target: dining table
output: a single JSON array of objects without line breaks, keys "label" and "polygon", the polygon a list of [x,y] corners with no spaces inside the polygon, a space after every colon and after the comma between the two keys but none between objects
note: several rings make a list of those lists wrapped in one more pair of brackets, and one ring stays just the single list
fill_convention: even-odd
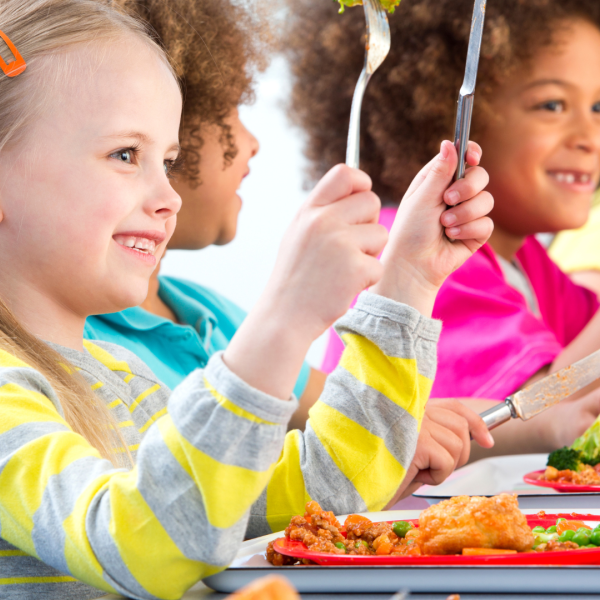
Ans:
[{"label": "dining table", "polygon": [[[565,511],[600,515],[600,493],[580,495],[552,493],[552,490],[537,489],[523,483],[523,477],[527,472],[537,468],[542,468],[545,463],[546,455],[521,455],[509,457],[497,457],[475,462],[458,470],[443,484],[434,488],[425,487],[390,508],[390,512],[370,513],[375,520],[414,518],[424,509],[445,497],[463,494],[476,495],[493,495],[503,492],[518,492],[523,511],[530,514],[538,508],[544,509],[549,513],[557,513]],[[588,583],[576,592],[583,591],[587,593],[554,593],[550,585],[543,590],[529,589],[527,593],[521,592],[519,585],[507,593],[502,571],[491,572],[485,593],[460,593],[460,600],[564,600],[582,600],[600,597],[600,567],[587,567],[594,570],[588,574]],[[349,593],[347,589],[341,593],[314,593],[321,590],[313,590],[313,593],[299,593],[301,598],[313,600],[391,600],[394,592],[378,593]],[[278,536],[274,535],[268,537],[245,541],[233,566],[244,566],[244,554],[252,557],[253,564],[259,567],[270,567],[264,560],[264,542]],[[228,597],[227,593],[215,592],[200,581],[183,596],[183,600],[220,600]],[[429,600],[446,600],[450,594],[459,593],[450,583],[438,593],[419,593],[412,590],[408,599]],[[111,595],[103,597],[107,600],[116,600],[122,596]],[[501,583],[505,589],[502,593],[493,593]],[[596,588],[596,570],[598,574]],[[544,495],[537,495],[538,491]]]}]

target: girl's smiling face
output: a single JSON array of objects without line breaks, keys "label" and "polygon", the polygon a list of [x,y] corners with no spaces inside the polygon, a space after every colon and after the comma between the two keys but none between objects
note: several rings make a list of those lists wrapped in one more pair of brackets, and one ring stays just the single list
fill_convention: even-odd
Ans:
[{"label": "girl's smiling face", "polygon": [[494,118],[490,119],[478,140],[484,149],[482,165],[490,175],[489,190],[495,198],[495,207],[491,215],[497,227],[494,236],[506,234],[516,238],[540,232],[552,232],[579,227],[586,221],[594,192],[600,182],[600,30],[586,21],[575,21],[556,33],[553,45],[539,50],[529,65],[499,89],[492,103]]},{"label": "girl's smiling face", "polygon": [[0,287],[7,299],[42,298],[78,318],[92,314],[117,311],[141,303],[147,294],[148,281],[174,229],[181,200],[170,184],[168,169],[179,153],[178,132],[181,109],[181,95],[174,77],[154,51],[132,36],[111,45],[78,47],[63,56],[46,58],[34,75],[44,81],[43,69],[57,68],[50,62],[64,60],[68,65],[59,84],[52,80],[40,114],[27,128],[21,138],[0,153],[0,248],[3,258],[0,268]]}]

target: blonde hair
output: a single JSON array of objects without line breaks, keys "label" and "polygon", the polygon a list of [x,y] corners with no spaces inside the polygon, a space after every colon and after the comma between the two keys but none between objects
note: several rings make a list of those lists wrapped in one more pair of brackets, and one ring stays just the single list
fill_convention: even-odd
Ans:
[{"label": "blonde hair", "polygon": [[[60,80],[60,69],[73,46],[114,42],[127,36],[134,36],[148,45],[168,65],[165,54],[149,35],[142,23],[118,10],[109,1],[95,0],[0,0],[0,29],[8,36],[27,63],[27,69],[17,77],[9,78],[0,73],[0,161],[6,144],[17,142],[20,135],[35,118],[52,89]],[[96,396],[82,376],[61,355],[31,333],[18,321],[4,302],[0,299],[0,349],[12,354],[44,375],[58,396],[67,422],[74,431],[81,435],[107,459],[118,467],[133,463],[122,435],[104,402]],[[0,52],[7,63],[13,59],[2,45]]]}]

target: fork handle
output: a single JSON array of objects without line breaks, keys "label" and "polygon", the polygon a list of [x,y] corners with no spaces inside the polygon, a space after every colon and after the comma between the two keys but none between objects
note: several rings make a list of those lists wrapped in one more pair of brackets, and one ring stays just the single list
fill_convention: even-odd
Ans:
[{"label": "fork handle", "polygon": [[360,133],[361,111],[364,94],[370,78],[365,67],[362,71],[358,80],[353,97],[350,118],[346,158],[346,164],[350,167],[357,169],[359,168],[360,150]]}]

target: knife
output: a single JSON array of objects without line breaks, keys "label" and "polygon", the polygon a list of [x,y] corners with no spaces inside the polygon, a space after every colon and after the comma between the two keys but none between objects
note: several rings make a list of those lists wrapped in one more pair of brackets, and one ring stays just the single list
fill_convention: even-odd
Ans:
[{"label": "knife", "polygon": [[513,418],[520,418],[526,421],[585,387],[600,378],[600,349],[589,356],[542,379],[508,397],[505,401],[481,414],[481,416],[490,430]]},{"label": "knife", "polygon": [[466,165],[466,151],[470,133],[476,83],[484,25],[487,0],[475,0],[474,10],[472,20],[464,80],[459,94],[454,142],[458,153],[459,161],[455,177],[456,180],[464,178]]}]

